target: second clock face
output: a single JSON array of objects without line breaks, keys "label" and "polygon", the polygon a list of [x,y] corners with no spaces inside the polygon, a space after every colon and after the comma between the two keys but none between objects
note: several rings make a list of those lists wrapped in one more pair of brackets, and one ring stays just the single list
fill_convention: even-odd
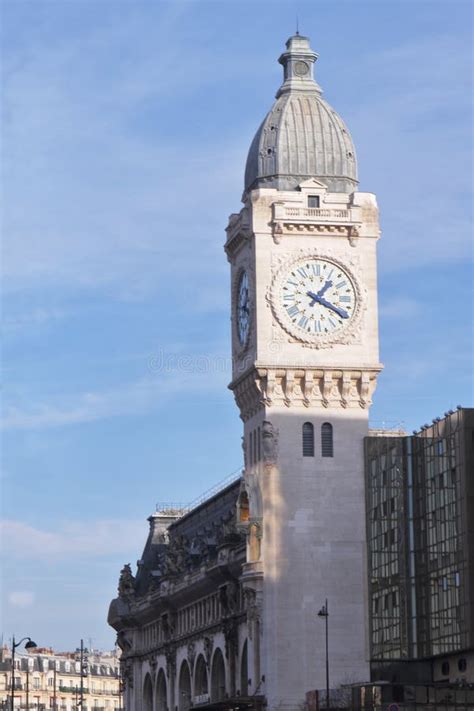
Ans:
[{"label": "second clock face", "polygon": [[237,314],[237,329],[240,345],[243,346],[247,343],[250,327],[250,306],[249,283],[247,272],[243,271],[241,274],[238,285],[236,310]]},{"label": "second clock face", "polygon": [[291,325],[291,330],[317,337],[344,331],[352,322],[356,309],[356,292],[349,274],[340,266],[328,260],[320,258],[308,258],[293,265],[280,282],[280,298],[284,316]]}]

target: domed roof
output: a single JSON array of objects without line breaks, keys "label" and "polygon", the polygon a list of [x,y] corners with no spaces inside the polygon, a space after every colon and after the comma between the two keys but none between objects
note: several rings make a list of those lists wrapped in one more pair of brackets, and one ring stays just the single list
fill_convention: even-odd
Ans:
[{"label": "domed roof", "polygon": [[313,78],[313,65],[318,55],[311,50],[308,39],[297,34],[286,42],[287,50],[278,60],[284,67],[284,83],[277,93],[275,103],[259,128],[252,142],[247,159],[245,174],[245,192],[260,187],[276,188],[282,190],[295,189],[303,180],[313,177],[326,184],[329,190],[336,192],[353,192],[357,187],[357,166],[355,152],[351,137],[342,120],[322,97],[320,88]]}]

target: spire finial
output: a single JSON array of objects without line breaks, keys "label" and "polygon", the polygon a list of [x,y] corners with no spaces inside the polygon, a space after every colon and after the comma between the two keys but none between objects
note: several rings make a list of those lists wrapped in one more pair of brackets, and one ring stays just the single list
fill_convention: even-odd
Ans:
[{"label": "spire finial", "polygon": [[299,35],[299,21],[298,14],[296,14],[296,35],[300,36]]},{"label": "spire finial", "polygon": [[313,78],[313,65],[318,57],[317,53],[312,50],[309,43],[309,38],[299,35],[299,23],[296,34],[289,38],[286,43],[286,51],[279,58],[278,62],[284,66],[284,82],[277,93],[277,97],[286,92],[296,90],[298,91],[321,92],[320,88]]}]

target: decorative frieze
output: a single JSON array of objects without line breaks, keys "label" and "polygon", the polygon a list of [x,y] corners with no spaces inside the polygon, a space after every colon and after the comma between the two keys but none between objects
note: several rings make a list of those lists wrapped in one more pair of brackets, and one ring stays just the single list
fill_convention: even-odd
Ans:
[{"label": "decorative frieze", "polygon": [[250,230],[249,217],[247,208],[243,208],[240,213],[235,213],[230,216],[228,225],[226,229],[227,237],[225,248],[229,261],[231,261],[237,253],[250,237]]},{"label": "decorative frieze", "polygon": [[371,403],[371,398],[376,386],[376,378],[382,366],[366,370],[315,368],[257,368],[231,385],[242,418],[245,422],[263,408],[281,405],[288,407],[308,407],[312,406],[352,408],[367,408]]}]

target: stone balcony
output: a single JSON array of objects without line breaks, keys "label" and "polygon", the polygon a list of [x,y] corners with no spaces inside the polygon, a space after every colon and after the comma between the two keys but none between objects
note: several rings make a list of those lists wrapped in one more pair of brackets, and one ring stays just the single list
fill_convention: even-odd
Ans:
[{"label": "stone balcony", "polygon": [[325,222],[333,224],[355,222],[352,209],[330,208],[289,207],[278,203],[274,203],[274,211],[273,216],[275,221],[281,221],[290,222],[294,221],[301,222]]},{"label": "stone balcony", "polygon": [[275,243],[279,243],[283,236],[296,233],[313,234],[337,234],[348,238],[353,247],[359,235],[359,229],[361,225],[360,208],[342,207],[326,207],[312,208],[300,206],[289,206],[276,201],[272,206],[273,213],[272,218],[272,235]]}]

